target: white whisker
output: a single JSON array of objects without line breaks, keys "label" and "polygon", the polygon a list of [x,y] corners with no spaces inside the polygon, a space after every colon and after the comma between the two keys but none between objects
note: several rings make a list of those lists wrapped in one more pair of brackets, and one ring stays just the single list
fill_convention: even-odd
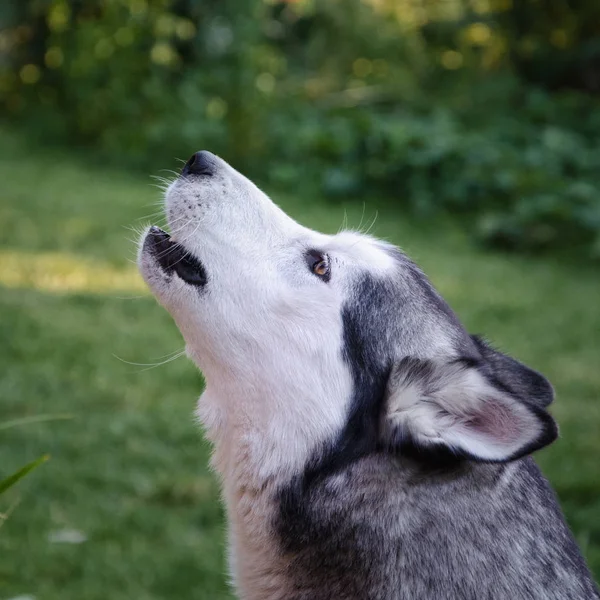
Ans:
[{"label": "white whisker", "polygon": [[114,354],[111,355],[121,362],[130,365],[135,366],[146,367],[136,372],[141,372],[164,365],[177,359],[185,355],[185,349],[180,351],[179,351],[174,355],[166,359],[166,360],[154,363],[139,363],[126,360]]},{"label": "white whisker", "polygon": [[365,235],[368,235],[372,229],[376,222],[378,217],[378,211],[376,211],[372,221],[368,228],[365,231],[361,232]]}]

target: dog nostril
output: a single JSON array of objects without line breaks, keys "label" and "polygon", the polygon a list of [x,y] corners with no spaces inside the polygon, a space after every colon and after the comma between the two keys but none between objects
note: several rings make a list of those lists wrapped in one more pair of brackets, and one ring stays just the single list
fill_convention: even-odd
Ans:
[{"label": "dog nostril", "polygon": [[213,175],[215,165],[214,162],[214,157],[209,151],[199,151],[194,154],[187,162],[183,168],[181,173],[183,176],[192,175]]}]

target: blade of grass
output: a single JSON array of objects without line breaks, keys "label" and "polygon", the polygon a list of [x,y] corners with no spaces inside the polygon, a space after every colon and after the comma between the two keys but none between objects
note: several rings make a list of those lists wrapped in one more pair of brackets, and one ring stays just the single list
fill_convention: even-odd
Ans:
[{"label": "blade of grass", "polygon": [[74,416],[69,414],[57,415],[48,414],[50,415],[38,415],[10,420],[0,423],[0,430],[8,429],[8,428],[42,422],[58,420],[66,420],[74,418]]},{"label": "blade of grass", "polygon": [[42,456],[21,468],[11,475],[0,481],[0,494],[1,494],[38,466],[45,462],[49,459],[49,455],[42,455]]}]

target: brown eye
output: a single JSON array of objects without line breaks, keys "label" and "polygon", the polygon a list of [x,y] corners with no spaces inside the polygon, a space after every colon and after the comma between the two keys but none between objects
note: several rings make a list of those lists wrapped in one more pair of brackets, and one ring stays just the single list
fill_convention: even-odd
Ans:
[{"label": "brown eye", "polygon": [[312,250],[307,253],[307,262],[310,269],[313,273],[325,281],[329,281],[331,273],[330,272],[330,262],[328,256]]}]

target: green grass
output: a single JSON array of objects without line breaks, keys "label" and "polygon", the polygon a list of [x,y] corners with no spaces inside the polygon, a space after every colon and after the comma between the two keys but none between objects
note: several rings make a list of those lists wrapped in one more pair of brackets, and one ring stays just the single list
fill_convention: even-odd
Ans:
[{"label": "green grass", "polygon": [[[185,357],[151,370],[122,363],[114,355],[131,362],[151,363],[184,345],[170,317],[149,297],[130,261],[136,253],[127,228],[155,209],[160,197],[150,179],[93,166],[73,156],[33,149],[5,131],[0,140],[0,396],[0,422],[43,414],[68,415],[66,420],[32,422],[0,431],[0,478],[46,452],[52,458],[0,499],[0,511],[13,510],[0,529],[0,599],[29,594],[40,600],[229,599],[225,579],[223,516],[216,482],[207,469],[208,449],[191,415],[203,380]],[[381,208],[372,232],[400,244],[420,262],[472,332],[483,333],[503,349],[550,376],[558,395],[554,413],[561,425],[562,439],[537,457],[559,493],[570,523],[596,575],[600,576],[600,302],[600,278],[597,270],[547,260],[490,254],[471,248],[458,231],[409,221],[399,209]],[[359,225],[364,206],[328,206],[300,195],[277,197],[286,211],[309,226],[336,232],[347,208],[349,225]],[[79,532],[79,543],[59,542],[72,531]],[[366,204],[364,221],[370,221],[376,205]]]}]

